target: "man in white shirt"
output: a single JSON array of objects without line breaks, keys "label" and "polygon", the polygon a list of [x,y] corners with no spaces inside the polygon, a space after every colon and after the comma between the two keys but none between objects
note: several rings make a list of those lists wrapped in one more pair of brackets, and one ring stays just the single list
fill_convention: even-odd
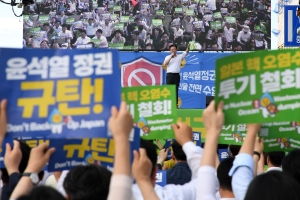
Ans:
[{"label": "man in white shirt", "polygon": [[75,43],[72,45],[74,46],[86,44],[90,42],[90,38],[86,36],[86,31],[85,30],[81,30],[81,37],[79,37]]},{"label": "man in white shirt", "polygon": [[178,45],[180,45],[182,41],[183,31],[178,24],[174,29],[173,27],[174,37],[174,42]]},{"label": "man in white shirt", "polygon": [[100,40],[99,44],[95,44],[96,46],[97,47],[102,48],[106,48],[108,47],[108,43],[106,37],[102,36],[102,30],[100,29],[99,28],[96,32],[96,36],[93,38],[91,39],[95,39]]},{"label": "man in white shirt", "polygon": [[244,51],[245,49],[246,51],[246,48],[249,44],[250,38],[251,40],[251,35],[250,28],[248,26],[244,26],[242,30],[239,33],[237,38],[238,44],[239,42],[242,46]]},{"label": "man in white shirt", "polygon": [[59,33],[60,31],[61,33],[62,27],[60,25],[60,21],[56,21],[55,26],[53,28],[58,35]]},{"label": "man in white shirt", "polygon": [[83,22],[85,23],[83,23],[85,27],[87,34],[88,37],[92,38],[94,37],[97,30],[98,23],[94,23],[93,20],[94,22],[93,18],[90,18],[88,21],[88,23]]},{"label": "man in white shirt", "polygon": [[70,43],[70,40],[74,39],[73,38],[71,31],[67,30],[67,24],[63,24],[62,27],[62,31],[60,31],[58,35],[61,37],[65,37],[66,38],[68,43]]},{"label": "man in white shirt", "polygon": [[175,84],[176,86],[176,92],[177,108],[178,106],[178,89],[180,81],[180,70],[181,62],[189,52],[189,43],[186,50],[186,51],[179,55],[175,54],[177,53],[177,45],[174,44],[169,47],[169,49],[171,54],[165,58],[163,65],[163,66],[167,67],[167,73],[166,80],[166,84]]},{"label": "man in white shirt", "polygon": [[283,151],[280,151],[276,152],[268,152],[266,156],[267,156],[267,160],[268,170],[266,172],[277,170],[275,171],[282,171],[281,165],[283,160],[285,156],[285,153]]},{"label": "man in white shirt", "polygon": [[224,31],[224,35],[228,44],[228,46],[232,46],[233,42],[233,37],[235,29],[233,28],[231,28],[231,24],[228,22],[225,23]]}]

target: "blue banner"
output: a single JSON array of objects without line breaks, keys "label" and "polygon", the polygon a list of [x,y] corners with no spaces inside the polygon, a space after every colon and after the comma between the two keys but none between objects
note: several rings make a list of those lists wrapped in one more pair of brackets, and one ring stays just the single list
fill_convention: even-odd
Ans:
[{"label": "blue banner", "polygon": [[193,135],[193,140],[195,145],[201,147],[201,133],[197,132],[194,132]]},{"label": "blue banner", "polygon": [[[68,170],[75,167],[79,165],[95,164],[104,166],[109,169],[113,169],[114,158],[115,148],[115,144],[114,139],[110,138],[94,138],[90,139],[87,138],[83,139],[50,139],[50,147],[55,147],[56,150],[50,159],[48,167],[49,172],[57,171]],[[130,145],[131,161],[133,161],[133,150],[138,150],[140,146],[140,133],[139,129],[133,129],[129,139],[130,141]]]},{"label": "blue banner", "polygon": [[159,170],[158,172],[157,170],[156,177],[156,184],[162,187],[163,187],[167,184],[166,181],[167,183],[166,171],[164,170]]},{"label": "blue banner", "polygon": [[285,5],[284,8],[284,46],[287,47],[299,47],[300,45],[300,13],[296,11],[299,9],[300,11],[300,5]]},{"label": "blue banner", "polygon": [[120,104],[120,72],[118,54],[117,50],[57,50],[19,49],[1,49],[0,54],[0,99],[8,99],[8,121],[7,132],[9,137],[37,137],[35,136],[64,138],[69,137],[78,138],[101,137],[107,137],[108,130],[107,123],[110,116],[110,112],[111,106]]},{"label": "blue banner", "polygon": [[[214,96],[215,90],[214,84],[215,78],[215,60],[225,56],[232,55],[232,53],[197,53],[189,53],[181,64],[181,80],[179,88],[179,102],[180,108],[193,108],[202,109],[206,107],[206,96]],[[122,65],[121,74],[121,83],[123,87],[147,85],[158,85],[165,84],[166,70],[162,67],[165,57],[171,53],[159,52],[120,52],[120,61]]]},{"label": "blue banner", "polygon": [[228,149],[218,149],[218,156],[221,163],[224,159],[225,159],[229,157]]}]

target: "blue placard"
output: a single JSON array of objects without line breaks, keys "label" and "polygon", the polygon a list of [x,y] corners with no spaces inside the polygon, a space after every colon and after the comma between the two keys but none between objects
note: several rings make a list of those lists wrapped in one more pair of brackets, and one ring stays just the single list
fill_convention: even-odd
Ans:
[{"label": "blue placard", "polygon": [[193,132],[193,141],[195,145],[201,147],[201,133],[197,132]]},{"label": "blue placard", "polygon": [[[114,140],[111,138],[93,138],[89,139],[88,138],[84,139],[50,139],[50,147],[55,147],[56,150],[50,159],[48,167],[49,172],[68,170],[75,167],[79,165],[95,164],[104,166],[109,169],[113,169],[115,146]],[[138,150],[140,145],[140,129],[133,129],[130,138],[130,144],[131,162],[133,159],[133,150]]]},{"label": "blue placard", "polygon": [[65,138],[69,137],[76,138],[107,137],[108,130],[107,123],[110,116],[110,110],[113,105],[119,106],[121,90],[120,85],[120,72],[118,58],[118,52],[114,50],[51,50],[29,49],[0,49],[0,99],[8,99],[8,106],[7,110],[8,116],[7,136],[12,137],[37,137],[35,136]]},{"label": "blue placard", "polygon": [[218,154],[220,162],[221,162],[225,159],[229,157],[228,149],[218,149]]},{"label": "blue placard", "polygon": [[298,17],[297,14],[297,9],[300,9],[300,5],[296,6],[297,5],[288,5],[284,6],[284,46],[287,47],[299,47],[300,45],[300,14]]},{"label": "blue placard", "polygon": [[163,187],[166,185],[166,171],[164,170],[159,170],[158,172],[157,170],[156,177],[156,184]]}]

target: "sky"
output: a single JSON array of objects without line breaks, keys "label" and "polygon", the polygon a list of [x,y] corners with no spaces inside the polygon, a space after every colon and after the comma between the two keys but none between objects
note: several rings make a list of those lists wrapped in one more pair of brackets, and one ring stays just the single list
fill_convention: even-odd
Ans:
[{"label": "sky", "polygon": [[[23,17],[19,18],[14,15],[11,6],[0,2],[0,48],[22,48],[23,31]],[[18,16],[22,13],[22,9],[17,8],[17,6],[14,6],[15,12]],[[9,2],[8,0],[4,0],[4,1]]]}]

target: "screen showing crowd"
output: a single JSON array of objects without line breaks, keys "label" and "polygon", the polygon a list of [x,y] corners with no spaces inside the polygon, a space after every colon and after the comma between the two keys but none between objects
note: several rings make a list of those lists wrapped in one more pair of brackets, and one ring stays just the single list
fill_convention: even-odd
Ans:
[{"label": "screen showing crowd", "polygon": [[175,43],[180,50],[185,50],[187,43],[191,44],[191,50],[234,51],[250,51],[266,49],[270,49],[270,14],[270,0],[130,0],[117,0],[113,1],[99,0],[36,0],[35,3],[24,8],[24,34],[23,46],[27,48],[42,48],[67,49],[111,48],[123,50],[143,50],[168,51],[171,44]]}]

